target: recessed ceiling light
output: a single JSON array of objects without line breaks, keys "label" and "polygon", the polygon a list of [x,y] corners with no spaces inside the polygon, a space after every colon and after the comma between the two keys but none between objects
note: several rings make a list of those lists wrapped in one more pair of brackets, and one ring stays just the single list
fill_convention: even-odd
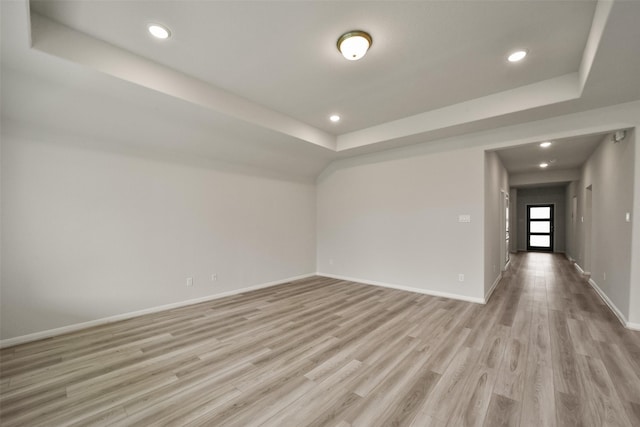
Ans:
[{"label": "recessed ceiling light", "polygon": [[334,114],[329,117],[330,121],[335,122],[341,121],[339,120],[341,119],[339,115]]},{"label": "recessed ceiling light", "polygon": [[525,58],[527,55],[527,51],[525,50],[519,50],[512,52],[507,58],[509,62],[518,62]]},{"label": "recessed ceiling light", "polygon": [[169,38],[171,33],[170,33],[169,29],[161,25],[157,24],[151,24],[148,26],[148,30],[150,34],[159,39],[165,39]]},{"label": "recessed ceiling light", "polygon": [[545,168],[549,166],[549,164],[545,162],[541,163],[540,163],[539,167],[541,168]]},{"label": "recessed ceiling light", "polygon": [[347,60],[355,61],[364,57],[372,43],[372,38],[368,33],[358,30],[354,30],[344,34],[338,39],[337,44],[338,49]]},{"label": "recessed ceiling light", "polygon": [[547,141],[545,142],[540,143],[540,147],[545,148],[547,148],[553,144],[549,141]]}]

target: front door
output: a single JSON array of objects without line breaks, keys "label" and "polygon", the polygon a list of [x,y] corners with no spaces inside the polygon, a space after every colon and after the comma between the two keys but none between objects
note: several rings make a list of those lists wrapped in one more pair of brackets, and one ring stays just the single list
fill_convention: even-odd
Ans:
[{"label": "front door", "polygon": [[553,251],[554,229],[553,221],[554,215],[554,207],[550,204],[527,205],[527,250],[532,251]]}]

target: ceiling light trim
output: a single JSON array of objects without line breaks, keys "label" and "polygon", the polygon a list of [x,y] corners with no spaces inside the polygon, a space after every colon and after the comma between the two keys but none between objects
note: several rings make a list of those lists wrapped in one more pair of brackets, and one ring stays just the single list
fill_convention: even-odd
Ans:
[{"label": "ceiling light trim", "polygon": [[507,57],[507,61],[511,63],[518,63],[522,61],[527,57],[529,53],[527,49],[519,49],[512,51]]},{"label": "ceiling light trim", "polygon": [[147,29],[150,35],[159,40],[166,40],[171,38],[172,34],[171,30],[166,26],[162,24],[154,23],[156,22],[147,24]]},{"label": "ceiling light trim", "polygon": [[352,61],[356,61],[363,58],[371,47],[373,42],[373,40],[370,34],[361,30],[352,30],[341,35],[337,41],[337,47],[345,59]]}]

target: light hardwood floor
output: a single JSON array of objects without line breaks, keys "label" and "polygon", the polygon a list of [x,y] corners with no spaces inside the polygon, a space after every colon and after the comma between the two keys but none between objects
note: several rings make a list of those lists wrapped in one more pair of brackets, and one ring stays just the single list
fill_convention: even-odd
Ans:
[{"label": "light hardwood floor", "polygon": [[640,333],[624,329],[588,285],[562,256],[532,253],[515,256],[510,269],[486,306],[325,278],[314,278],[142,317],[2,350],[0,416],[2,426],[102,425],[311,426],[640,426]]}]

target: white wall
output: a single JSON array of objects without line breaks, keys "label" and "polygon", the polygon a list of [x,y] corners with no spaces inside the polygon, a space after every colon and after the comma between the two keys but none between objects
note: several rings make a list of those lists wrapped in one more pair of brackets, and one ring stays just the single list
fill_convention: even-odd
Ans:
[{"label": "white wall", "polygon": [[640,330],[640,135],[636,128],[634,132],[630,133],[627,138],[634,141],[634,156],[635,160],[634,179],[634,186],[633,209],[631,213],[632,227],[632,252],[630,281],[631,285],[629,303],[629,315],[628,320],[632,323],[634,328]]},{"label": "white wall", "polygon": [[501,275],[505,262],[501,258],[501,248],[504,243],[505,234],[503,206],[504,206],[504,194],[509,194],[509,181],[508,174],[496,152],[488,151],[485,155],[485,173],[484,177],[485,181],[484,190],[485,217],[484,226],[484,294],[487,295],[491,290],[496,281]]},{"label": "white wall", "polygon": [[[518,225],[518,189],[511,186],[510,191],[510,224],[509,228],[510,236],[510,251],[515,253],[518,249],[518,239],[519,237],[517,223]],[[510,184],[511,182],[511,176],[509,176]]]},{"label": "white wall", "polygon": [[[639,125],[640,101],[550,119],[435,141],[402,149],[337,161],[320,176],[316,186],[270,178],[231,167],[198,167],[110,151],[102,141],[90,150],[67,134],[63,136],[3,126],[1,158],[2,202],[2,279],[0,297],[4,338],[212,294],[312,272],[317,268],[320,272],[424,289],[480,300],[485,292],[484,228],[485,150],[635,126]],[[630,319],[640,320],[640,227],[633,227],[633,263],[619,266],[630,275]],[[633,222],[640,224],[640,196],[635,196]],[[459,214],[471,214],[471,223],[457,223]],[[195,277],[194,288],[184,287],[185,277]],[[220,274],[217,283],[206,282],[212,272]],[[640,189],[640,168],[636,168],[636,194]],[[640,165],[638,150],[627,154],[627,161],[634,157]],[[466,274],[465,282],[457,282],[459,272]]]},{"label": "white wall", "polygon": [[565,209],[566,244],[565,253],[572,259],[576,260],[579,252],[577,238],[578,240],[577,232],[579,225],[579,216],[578,205],[573,206],[573,199],[577,194],[577,187],[579,180],[577,180],[569,183],[566,188],[565,195],[565,203],[566,211]]},{"label": "white wall", "polygon": [[[315,185],[306,184],[160,161],[85,148],[80,140],[71,142],[72,136],[38,132],[2,122],[2,237],[1,338],[5,339],[87,321],[225,292],[315,272]],[[194,287],[186,287],[186,277],[194,277]],[[217,273],[218,281],[210,281],[211,273]]]},{"label": "white wall", "polygon": [[[631,281],[632,258],[631,254],[633,229],[632,222],[626,222],[624,214],[633,212],[634,192],[635,134],[631,130],[625,140],[614,144],[611,140],[611,136],[607,135],[582,168],[581,180],[569,187],[569,199],[576,195],[578,196],[577,236],[570,237],[575,242],[571,255],[582,268],[590,271],[592,280],[607,296],[625,318],[629,319],[631,298],[640,286],[640,283]],[[587,259],[586,237],[588,220],[586,212],[586,189],[590,185],[592,189],[592,213],[591,258]]]},{"label": "white wall", "polygon": [[[484,297],[483,251],[484,205],[484,150],[476,148],[444,152],[430,152],[428,144],[337,162],[323,174],[318,181],[318,269],[320,273],[414,288],[425,291],[449,294],[479,300]],[[471,223],[458,223],[459,214],[471,215]],[[464,283],[457,280],[460,273],[465,275]]]},{"label": "white wall", "polygon": [[[494,255],[485,253],[484,216],[484,151],[545,140],[564,138],[635,126],[640,113],[640,101],[504,128],[424,143],[406,148],[334,162],[318,179],[318,272],[325,274],[449,294],[481,301],[489,278],[493,275],[493,264],[487,272],[484,257]],[[469,213],[473,217],[470,224],[456,223],[458,214]],[[465,283],[457,282],[457,273],[466,273]]]}]

